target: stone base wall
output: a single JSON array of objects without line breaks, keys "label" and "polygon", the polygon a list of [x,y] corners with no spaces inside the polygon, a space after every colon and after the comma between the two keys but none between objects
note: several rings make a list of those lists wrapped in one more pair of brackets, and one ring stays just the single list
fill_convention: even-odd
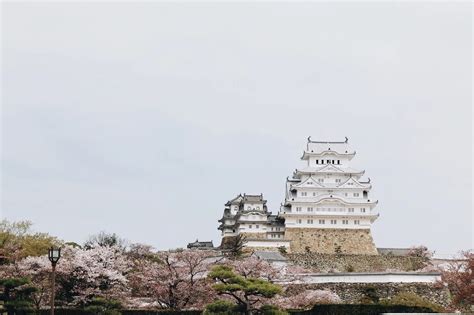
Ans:
[{"label": "stone base wall", "polygon": [[373,272],[396,271],[413,271],[420,270],[431,264],[428,259],[419,257],[384,255],[358,255],[340,254],[302,253],[290,253],[285,256],[293,263],[308,269],[314,272],[319,272],[323,273],[332,272]]},{"label": "stone base wall", "polygon": [[341,303],[356,304],[367,298],[367,293],[370,289],[371,293],[380,299],[385,299],[390,298],[401,292],[412,292],[426,299],[431,302],[444,306],[448,305],[450,301],[449,292],[445,287],[434,284],[410,283],[352,283],[323,283],[319,284],[295,284],[287,286],[285,291],[285,295],[292,296],[307,290],[328,290],[337,294],[341,299]]},{"label": "stone base wall", "polygon": [[290,249],[292,253],[297,253],[310,251],[311,252],[333,254],[339,251],[340,253],[347,254],[379,255],[375,246],[369,229],[328,229],[306,228],[286,228],[285,235],[285,239],[291,241]]},{"label": "stone base wall", "polygon": [[267,239],[267,234],[265,233],[256,233],[242,232],[241,235],[245,237],[247,239],[263,239],[261,240]]}]

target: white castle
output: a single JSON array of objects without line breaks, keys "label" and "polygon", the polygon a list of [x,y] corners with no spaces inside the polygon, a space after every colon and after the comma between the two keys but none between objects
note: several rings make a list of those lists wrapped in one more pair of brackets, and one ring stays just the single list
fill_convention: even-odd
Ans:
[{"label": "white castle", "polygon": [[309,136],[306,149],[301,157],[306,163],[306,167],[295,170],[291,178],[287,178],[286,183],[285,199],[277,216],[268,211],[263,195],[239,195],[226,203],[223,216],[219,228],[222,232],[223,239],[221,247],[225,247],[228,240],[241,234],[245,236],[246,241],[245,246],[251,248],[273,248],[284,247],[293,252],[311,251],[325,253],[378,254],[370,232],[371,225],[379,215],[373,211],[378,202],[370,196],[371,185],[369,180],[361,181],[364,171],[351,168],[350,163],[356,153],[350,147],[347,138],[342,142],[312,141]]}]

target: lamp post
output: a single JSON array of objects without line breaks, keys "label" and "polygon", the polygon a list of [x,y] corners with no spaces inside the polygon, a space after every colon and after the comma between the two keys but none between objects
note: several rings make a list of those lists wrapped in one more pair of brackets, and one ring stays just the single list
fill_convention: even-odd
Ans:
[{"label": "lamp post", "polygon": [[56,265],[58,262],[60,258],[61,254],[61,249],[52,247],[48,250],[48,257],[51,262],[52,266],[51,283],[51,290],[50,311],[50,315],[54,315],[55,294],[55,277]]}]

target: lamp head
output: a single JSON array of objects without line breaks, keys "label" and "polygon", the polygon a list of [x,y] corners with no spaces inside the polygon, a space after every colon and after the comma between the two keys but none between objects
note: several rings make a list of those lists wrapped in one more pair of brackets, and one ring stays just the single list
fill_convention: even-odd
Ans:
[{"label": "lamp head", "polygon": [[48,251],[48,257],[50,261],[54,264],[56,264],[59,260],[61,256],[61,249],[59,248],[51,247]]}]

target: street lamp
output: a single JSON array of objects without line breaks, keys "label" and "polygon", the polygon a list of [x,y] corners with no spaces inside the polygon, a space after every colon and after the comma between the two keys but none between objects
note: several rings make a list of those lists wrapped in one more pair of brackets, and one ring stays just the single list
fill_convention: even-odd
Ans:
[{"label": "street lamp", "polygon": [[56,265],[58,262],[61,256],[61,249],[52,247],[48,250],[48,257],[51,262],[52,266],[51,283],[51,292],[50,311],[50,315],[54,315],[55,294],[55,275]]}]

